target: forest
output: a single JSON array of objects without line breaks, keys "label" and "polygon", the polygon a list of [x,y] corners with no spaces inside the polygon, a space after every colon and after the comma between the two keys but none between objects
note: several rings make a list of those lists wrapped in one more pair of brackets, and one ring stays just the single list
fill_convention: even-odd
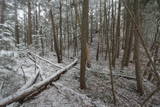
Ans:
[{"label": "forest", "polygon": [[160,0],[0,0],[0,107],[160,107]]}]

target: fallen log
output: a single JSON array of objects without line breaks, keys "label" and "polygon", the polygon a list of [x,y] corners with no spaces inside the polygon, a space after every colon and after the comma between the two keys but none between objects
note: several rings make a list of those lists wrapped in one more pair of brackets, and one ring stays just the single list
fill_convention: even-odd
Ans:
[{"label": "fallen log", "polygon": [[23,99],[34,92],[35,91],[39,90],[40,88],[45,86],[52,82],[53,80],[54,82],[54,79],[58,77],[65,72],[75,65],[78,61],[78,59],[75,60],[70,64],[63,68],[59,70],[54,74],[48,78],[36,84],[35,84],[28,88],[24,90],[20,91],[17,92],[12,95],[9,96],[5,98],[0,101],[0,107],[3,107],[14,102],[19,101],[22,99]]},{"label": "fallen log", "polygon": [[28,52],[29,55],[32,55],[46,62],[59,68],[63,68],[63,67],[57,64],[53,63],[50,61],[35,54],[31,52]]}]

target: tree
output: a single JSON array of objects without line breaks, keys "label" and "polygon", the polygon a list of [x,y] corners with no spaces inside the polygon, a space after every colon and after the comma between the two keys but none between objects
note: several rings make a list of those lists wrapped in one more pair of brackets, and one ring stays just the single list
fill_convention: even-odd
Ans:
[{"label": "tree", "polygon": [[[132,23],[131,18],[128,12],[127,13],[127,9],[125,9],[124,14],[124,20],[125,18],[124,23],[124,42],[123,40],[124,44],[123,42],[124,46],[124,51],[122,61],[121,68],[123,69],[124,66],[128,66],[131,54],[132,45],[133,41],[133,21]],[[127,0],[126,3],[130,9],[130,11],[133,11],[133,5],[131,1]]]},{"label": "tree", "polygon": [[88,26],[89,26],[88,22],[88,18],[89,4],[89,0],[83,0],[82,9],[82,17],[81,32],[81,54],[80,69],[80,87],[81,89],[85,89],[86,87],[85,79],[86,63],[87,59],[86,50],[87,46],[86,48],[87,44],[88,36],[89,29]]},{"label": "tree", "polygon": [[4,13],[6,5],[5,4],[5,0],[0,0],[0,23],[3,24],[4,22],[5,17]]},{"label": "tree", "polygon": [[63,36],[62,31],[62,1],[60,0],[59,3],[60,5],[59,10],[60,14],[59,18],[60,20],[59,21],[60,35],[60,45],[59,52],[60,56],[59,54],[60,58],[60,64],[62,61],[62,52],[63,44],[62,40],[63,42],[62,38],[63,40],[62,34]]},{"label": "tree", "polygon": [[31,2],[32,1],[28,0],[28,38],[27,42],[28,40],[28,45],[31,45],[32,43],[32,22],[31,9]]},{"label": "tree", "polygon": [[52,35],[53,33],[54,44],[54,48],[56,52],[57,58],[58,63],[61,63],[61,60],[62,62],[59,52],[60,54],[58,44],[58,36],[56,34],[56,28],[53,15],[51,8],[50,10],[50,15],[52,27],[52,33],[53,31]]},{"label": "tree", "polygon": [[[135,62],[135,67],[136,75],[137,87],[137,91],[142,95],[144,93],[142,81],[143,81],[141,68],[140,61],[140,49],[139,51],[140,47],[139,42],[140,42],[139,38],[136,37],[138,36],[133,36],[135,37],[134,40],[134,56],[135,60],[134,58]],[[139,2],[140,1],[136,0],[134,2],[134,16],[135,20],[137,23],[138,25],[139,23]],[[138,35],[137,29],[136,31],[135,29],[134,35]],[[136,26],[133,27],[136,29]]]},{"label": "tree", "polygon": [[19,29],[18,26],[19,28],[18,24],[18,20],[17,7],[17,0],[15,0],[15,31],[16,43],[19,44]]},{"label": "tree", "polygon": [[118,7],[118,11],[117,20],[116,33],[116,57],[119,58],[120,46],[120,35],[121,25],[120,27],[121,21],[121,17],[120,19],[121,15],[121,1],[119,0],[119,1],[118,5],[119,3]]}]

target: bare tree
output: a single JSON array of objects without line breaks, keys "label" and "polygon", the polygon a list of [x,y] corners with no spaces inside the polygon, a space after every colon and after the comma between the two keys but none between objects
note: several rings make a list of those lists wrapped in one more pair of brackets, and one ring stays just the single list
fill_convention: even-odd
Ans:
[{"label": "bare tree", "polygon": [[[135,65],[136,76],[137,84],[137,91],[142,95],[144,93],[142,81],[143,81],[141,68],[140,65],[141,67],[140,62],[140,52],[139,47],[140,49],[139,41],[140,43],[139,38],[136,37],[138,36],[135,36],[134,43],[134,51]],[[138,25],[139,19],[139,1],[138,0],[134,0],[134,10],[135,20],[137,23]],[[139,35],[137,33],[137,29],[136,31],[135,29],[134,35]],[[136,25],[135,28],[136,29]]]},{"label": "bare tree", "polygon": [[89,26],[88,22],[88,18],[89,4],[89,0],[83,0],[83,4],[82,17],[81,32],[81,55],[80,70],[80,87],[81,89],[85,89],[86,87],[85,78],[86,64],[87,59],[86,50],[87,46],[86,48],[88,37],[88,32],[89,32],[88,28],[89,30],[88,26]]},{"label": "bare tree", "polygon": [[15,31],[16,43],[19,44],[19,29],[18,20],[17,7],[17,0],[15,0]]},{"label": "bare tree", "polygon": [[27,42],[28,40],[28,45],[31,45],[32,43],[32,22],[31,9],[31,4],[30,0],[28,0],[28,38]]},{"label": "bare tree", "polygon": [[50,15],[52,26],[52,33],[53,31],[52,35],[53,33],[54,44],[54,48],[56,52],[57,58],[58,63],[61,63],[62,60],[61,59],[59,52],[58,42],[58,38],[56,34],[56,28],[53,15],[52,12],[51,8],[50,11]]},{"label": "bare tree", "polygon": [[0,23],[3,24],[5,19],[5,17],[4,12],[6,7],[5,2],[5,0],[0,0]]}]

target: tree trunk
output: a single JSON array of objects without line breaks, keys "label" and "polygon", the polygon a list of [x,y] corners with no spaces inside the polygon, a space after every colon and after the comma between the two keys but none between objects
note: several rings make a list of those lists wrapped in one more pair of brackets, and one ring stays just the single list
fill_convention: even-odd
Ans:
[{"label": "tree trunk", "polygon": [[80,87],[81,89],[85,89],[86,88],[85,77],[86,65],[87,57],[86,52],[86,48],[88,37],[88,19],[89,5],[89,0],[83,0],[83,4],[82,17],[81,33],[81,55],[80,70]]},{"label": "tree trunk", "polygon": [[18,20],[17,7],[17,0],[15,0],[15,31],[16,43],[19,44],[19,29],[18,26],[19,28],[18,24]]},{"label": "tree trunk", "polygon": [[31,9],[31,2],[32,1],[28,0],[28,45],[31,45],[32,43],[32,22]]},{"label": "tree trunk", "polygon": [[[140,62],[140,49],[139,51],[140,47],[139,42],[139,38],[136,37],[138,36],[135,36],[134,43],[134,49],[135,63],[136,78],[137,82],[137,90],[141,95],[144,93],[143,86],[142,82],[143,83],[142,73],[141,69],[140,65],[141,67]],[[138,24],[139,20],[139,3],[138,2],[140,1],[136,0],[134,2],[134,10],[135,20]],[[136,31],[135,29],[134,35],[139,35],[137,33],[137,29]],[[136,27],[134,28],[136,29]]]},{"label": "tree trunk", "polygon": [[119,58],[120,46],[120,33],[121,25],[120,27],[121,22],[120,24],[121,20],[120,21],[121,10],[121,1],[119,0],[118,12],[117,21],[116,35],[116,57]]},{"label": "tree trunk", "polygon": [[62,1],[61,0],[59,1],[60,5],[59,9],[60,13],[60,18],[59,22],[60,34],[60,45],[59,52],[60,56],[59,54],[60,58],[60,64],[62,61],[62,56],[63,52],[62,54],[63,46],[63,39],[62,35],[63,37],[62,30]]},{"label": "tree trunk", "polygon": [[56,52],[58,64],[59,63],[63,62],[62,61],[60,55],[58,44],[58,39],[56,35],[56,30],[55,26],[54,19],[51,8],[50,11],[50,15],[52,26],[52,33],[53,31],[52,35],[53,33],[54,43],[54,48]]},{"label": "tree trunk", "polygon": [[0,23],[3,24],[4,24],[5,20],[5,15],[4,14],[6,6],[5,4],[5,0],[0,0]]}]

